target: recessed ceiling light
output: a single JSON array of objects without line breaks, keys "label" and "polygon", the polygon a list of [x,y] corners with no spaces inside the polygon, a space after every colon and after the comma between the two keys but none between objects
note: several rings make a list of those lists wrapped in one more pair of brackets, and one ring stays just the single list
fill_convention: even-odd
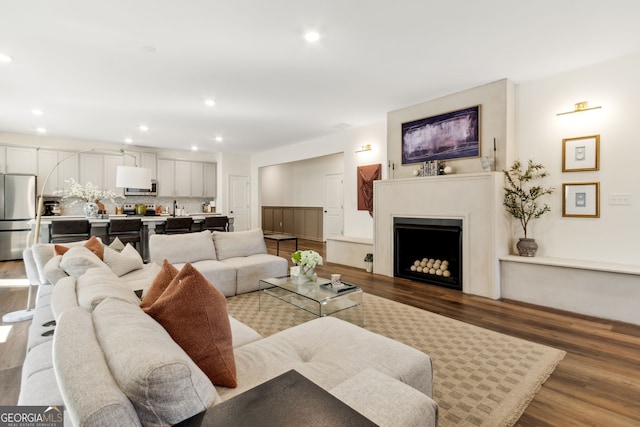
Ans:
[{"label": "recessed ceiling light", "polygon": [[43,115],[43,111],[39,109],[32,109],[31,111],[33,115],[39,116]]},{"label": "recessed ceiling light", "polygon": [[47,129],[42,127],[38,127],[36,130],[37,132],[41,134],[45,134],[47,131]]},{"label": "recessed ceiling light", "polygon": [[215,104],[216,104],[214,100],[210,99],[206,99],[204,102],[206,105],[210,107],[215,106]]},{"label": "recessed ceiling light", "polygon": [[124,142],[128,144],[131,144],[133,142],[132,138],[128,138],[128,137],[124,139]]},{"label": "recessed ceiling light", "polygon": [[0,53],[0,62],[7,63],[14,61],[12,60],[14,59],[10,56],[6,54],[2,53]]},{"label": "recessed ceiling light", "polygon": [[219,136],[216,136],[215,139],[216,142],[223,142],[223,137]]},{"label": "recessed ceiling light", "polygon": [[198,147],[194,145],[191,147],[192,152],[193,151],[197,151],[198,149]]},{"label": "recessed ceiling light", "polygon": [[306,41],[311,42],[316,42],[320,39],[320,35],[318,32],[312,31],[308,31],[310,32],[305,33],[304,37]]},{"label": "recessed ceiling light", "polygon": [[147,132],[149,130],[148,126],[143,124],[138,127],[139,130],[143,132]]}]

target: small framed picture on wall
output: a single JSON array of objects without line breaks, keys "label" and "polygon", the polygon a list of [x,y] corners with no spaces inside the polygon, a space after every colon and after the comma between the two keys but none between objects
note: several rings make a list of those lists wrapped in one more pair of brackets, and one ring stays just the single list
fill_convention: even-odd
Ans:
[{"label": "small framed picture on wall", "polygon": [[574,138],[567,138],[562,140],[562,172],[599,171],[599,153],[600,135],[593,135]]},{"label": "small framed picture on wall", "polygon": [[584,183],[563,183],[563,217],[599,218],[599,182],[586,182]]}]

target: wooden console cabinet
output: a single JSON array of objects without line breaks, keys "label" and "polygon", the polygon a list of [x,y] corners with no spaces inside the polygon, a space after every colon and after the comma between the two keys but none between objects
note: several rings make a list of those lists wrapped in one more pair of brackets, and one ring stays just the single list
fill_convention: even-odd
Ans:
[{"label": "wooden console cabinet", "polygon": [[323,211],[322,207],[302,207],[280,206],[262,206],[262,228],[265,233],[281,233],[290,234],[300,238],[317,241],[323,241]]}]

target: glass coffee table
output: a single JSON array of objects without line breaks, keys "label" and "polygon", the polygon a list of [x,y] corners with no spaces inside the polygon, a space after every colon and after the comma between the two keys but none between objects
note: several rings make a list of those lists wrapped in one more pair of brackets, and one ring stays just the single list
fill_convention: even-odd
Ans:
[{"label": "glass coffee table", "polygon": [[266,310],[278,301],[283,301],[308,312],[318,317],[334,316],[351,322],[364,327],[364,314],[363,309],[364,301],[362,289],[358,287],[337,293],[322,288],[321,285],[330,285],[331,280],[318,277],[316,282],[301,284],[293,282],[290,276],[263,279],[259,281],[259,310]]}]

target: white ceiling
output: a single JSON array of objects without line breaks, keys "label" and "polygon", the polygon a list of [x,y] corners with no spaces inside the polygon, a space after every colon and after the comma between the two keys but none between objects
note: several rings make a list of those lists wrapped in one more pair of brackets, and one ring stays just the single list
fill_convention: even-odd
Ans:
[{"label": "white ceiling", "polygon": [[[251,152],[307,140],[335,132],[347,125],[355,127],[385,120],[386,112],[507,77],[517,83],[640,51],[639,0],[541,0],[535,1],[501,0],[321,0],[314,2],[303,0],[106,0],[0,0],[0,52],[13,56],[13,63],[0,63],[0,131],[33,134],[38,126],[46,127],[48,136],[121,143],[128,135],[135,145],[188,150],[194,144],[202,151]],[[321,33],[321,40],[312,46],[302,38],[305,31],[312,29]],[[206,98],[216,99],[214,108],[203,105]],[[150,130],[143,134],[136,128],[146,123]],[[32,108],[43,109],[43,116],[33,116]],[[214,136],[224,136],[224,143],[215,143]]]}]

